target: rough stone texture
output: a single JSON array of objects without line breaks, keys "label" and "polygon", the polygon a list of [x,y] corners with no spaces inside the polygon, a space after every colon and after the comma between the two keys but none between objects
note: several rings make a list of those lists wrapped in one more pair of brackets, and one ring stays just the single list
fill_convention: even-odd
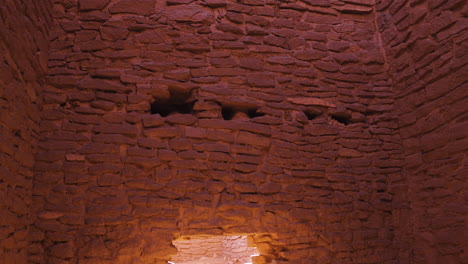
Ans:
[{"label": "rough stone texture", "polygon": [[37,263],[123,263],[165,263],[177,251],[170,242],[179,236],[210,235],[268,234],[268,245],[256,262],[297,263],[389,263],[397,260],[397,251],[392,248],[392,195],[388,193],[387,182],[399,176],[402,164],[391,83],[385,69],[370,3],[314,1],[138,1],[112,1],[99,11],[84,9],[68,1],[56,1],[55,21],[49,65],[49,84],[54,87],[43,94],[46,101],[36,165],[34,192],[36,214],[41,216],[34,224],[34,230],[41,234],[35,241]]},{"label": "rough stone texture", "polygon": [[28,249],[28,232],[33,219],[30,214],[32,202],[32,187],[34,156],[37,145],[41,106],[41,92],[46,88],[44,84],[44,72],[47,67],[48,28],[52,21],[50,13],[51,5],[46,1],[22,0],[24,1],[2,1],[0,8],[0,263],[27,263]]},{"label": "rough stone texture", "polygon": [[[10,26],[0,28],[3,60],[0,124],[2,215],[0,226],[0,248],[4,262],[25,263],[27,229],[30,223],[30,263],[167,263],[177,252],[171,241],[187,236],[252,235],[260,254],[253,263],[467,263],[463,253],[464,201],[466,150],[466,8],[462,1],[407,1],[327,0],[314,1],[238,0],[129,0],[95,1],[54,0],[52,8],[33,2],[9,1],[1,7],[2,21]],[[47,33],[47,10],[55,17],[49,42],[43,40]],[[39,81],[47,68],[46,86]]]},{"label": "rough stone texture", "polygon": [[432,1],[377,1],[377,22],[395,90],[398,119],[403,146],[405,163],[401,178],[394,182],[391,192],[398,196],[394,208],[396,235],[395,244],[400,247],[399,259],[406,263],[464,263],[468,261],[466,253],[467,242],[466,237],[466,190],[468,135],[467,109],[468,103],[468,88],[467,84],[468,68],[467,21],[468,7],[465,1]]}]

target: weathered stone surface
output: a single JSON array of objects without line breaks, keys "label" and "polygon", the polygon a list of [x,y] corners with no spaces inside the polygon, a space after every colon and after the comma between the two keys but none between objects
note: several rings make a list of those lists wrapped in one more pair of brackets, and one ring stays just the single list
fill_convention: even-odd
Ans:
[{"label": "weathered stone surface", "polygon": [[[383,1],[377,1],[379,10],[379,28],[382,35],[391,34],[395,37],[385,38],[384,49],[387,53],[387,62],[390,66],[389,73],[393,78],[393,84],[396,94],[396,113],[399,117],[400,133],[403,137],[404,165],[410,178],[403,177],[399,184],[394,184],[395,195],[405,195],[404,203],[411,204],[411,210],[400,208],[394,211],[406,216],[397,221],[398,225],[411,220],[412,226],[401,226],[397,235],[401,238],[409,234],[420,234],[414,242],[399,248],[400,255],[408,254],[412,256],[404,259],[415,262],[433,261],[438,262],[452,261],[463,262],[459,249],[461,244],[456,244],[456,235],[449,241],[439,234],[450,234],[448,228],[439,233],[436,229],[452,226],[459,214],[451,208],[459,196],[451,192],[452,187],[449,182],[457,182],[464,173],[456,168],[459,160],[455,157],[460,150],[450,149],[449,145],[467,145],[455,137],[447,136],[456,126],[448,115],[442,117],[441,112],[450,111],[454,116],[467,110],[456,106],[466,104],[457,94],[466,93],[456,80],[464,70],[457,67],[448,70],[449,66],[443,67],[439,55],[445,53],[444,60],[454,60],[454,54],[446,53],[449,49],[456,50],[460,44],[454,44],[449,47],[442,41],[437,41],[433,34],[449,34],[456,38],[458,34],[451,30],[450,25],[461,18],[456,8],[448,11],[447,7],[460,1],[429,1],[428,6],[413,7],[416,2],[407,3],[398,1],[389,5]],[[403,36],[411,36],[409,42],[414,43],[414,47],[405,50]],[[447,217],[447,213],[451,215],[443,223],[434,224],[433,220]],[[426,197],[433,197],[429,203],[421,203]],[[446,251],[450,243],[454,243],[452,250]],[[420,33],[413,35],[408,33],[412,31]],[[412,84],[408,86],[409,77]],[[423,71],[426,75],[418,75]],[[409,69],[403,72],[399,69]],[[423,95],[420,89],[425,89]],[[424,219],[434,219],[429,222]],[[444,158],[446,162],[439,162]],[[417,67],[415,71],[409,70]],[[410,17],[406,12],[411,12]],[[427,184],[427,188],[422,185]]]},{"label": "weathered stone surface", "polygon": [[331,0],[316,0],[318,1],[312,0],[301,0],[301,1],[314,6],[318,6],[327,7],[331,6],[330,1]]},{"label": "weathered stone surface", "polygon": [[190,6],[185,6],[181,8],[177,6],[172,6],[167,9],[167,13],[168,19],[178,22],[204,23],[211,23],[214,19],[214,14],[206,9],[198,6],[192,5],[188,5]]},{"label": "weathered stone surface", "polygon": [[274,75],[268,74],[249,74],[247,78],[249,84],[253,86],[254,87],[274,87],[275,85],[275,79]]},{"label": "weathered stone surface", "polygon": [[110,1],[111,0],[79,0],[79,10],[85,11],[88,10],[99,10],[104,8]]},{"label": "weathered stone surface", "polygon": [[[170,240],[180,236],[230,234],[247,234],[260,253],[252,263],[462,263],[463,186],[466,125],[462,116],[466,111],[464,21],[466,11],[460,1],[322,0],[318,1],[194,0],[72,0],[38,1],[24,0],[14,4],[7,1],[0,10],[0,201],[0,263],[166,263],[177,253]],[[192,252],[206,252],[196,245]]]},{"label": "weathered stone surface", "polygon": [[164,127],[162,128],[145,129],[144,131],[144,134],[149,137],[172,137],[181,136],[182,134],[182,130],[178,128],[174,127]]},{"label": "weathered stone surface", "polygon": [[[40,2],[27,0],[19,2],[2,2],[0,10],[1,21],[0,28],[0,148],[0,263],[30,263],[28,257],[33,247],[32,242],[32,220],[33,212],[42,213],[42,217],[53,217],[52,213],[48,216],[44,210],[37,210],[33,209],[32,193],[35,162],[34,156],[41,151],[43,155],[43,168],[49,167],[49,163],[57,161],[58,156],[63,155],[59,160],[64,158],[64,154],[39,148],[38,138],[41,128],[52,127],[47,125],[47,121],[41,125],[41,110],[45,100],[54,104],[64,103],[63,93],[46,93],[48,85],[45,84],[45,73],[48,67],[49,49],[48,41],[52,24],[52,5],[49,1]],[[56,28],[63,32],[74,32],[77,28],[76,23],[70,22],[61,25],[57,24]],[[50,182],[57,181],[57,176],[49,175]],[[63,75],[51,80],[68,80]],[[50,121],[57,117],[59,113],[50,114]],[[60,72],[67,74],[68,70],[61,68]],[[75,81],[70,78],[69,84]],[[42,239],[40,235],[35,238]],[[46,177],[38,176],[43,179]]]},{"label": "weathered stone surface", "polygon": [[105,26],[100,29],[101,36],[104,40],[108,40],[113,41],[121,40],[125,39],[128,35],[129,31],[125,28],[113,27],[109,27]]},{"label": "weathered stone surface", "polygon": [[319,98],[287,98],[288,100],[289,101],[295,104],[302,105],[312,105],[330,107],[336,107],[336,105],[334,104]]},{"label": "weathered stone surface", "polygon": [[130,87],[124,85],[117,81],[112,81],[100,79],[96,79],[89,77],[85,77],[80,81],[78,85],[81,89],[98,90],[105,91],[124,92],[131,91]]},{"label": "weathered stone surface", "polygon": [[141,15],[146,15],[153,14],[154,10],[155,0],[121,0],[109,7],[109,11],[111,14],[124,13],[131,13]]},{"label": "weathered stone surface", "polygon": [[203,0],[203,5],[213,8],[217,8],[226,6],[228,3],[228,1],[224,0]]}]

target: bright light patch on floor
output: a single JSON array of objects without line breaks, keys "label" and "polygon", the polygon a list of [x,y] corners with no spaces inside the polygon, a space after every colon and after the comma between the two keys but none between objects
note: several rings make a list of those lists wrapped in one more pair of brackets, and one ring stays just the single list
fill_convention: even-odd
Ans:
[{"label": "bright light patch on floor", "polygon": [[172,257],[170,264],[252,264],[252,258],[250,257],[258,255],[256,248],[249,244],[247,236],[194,236],[190,237],[183,237],[172,242],[178,250],[178,254]]}]

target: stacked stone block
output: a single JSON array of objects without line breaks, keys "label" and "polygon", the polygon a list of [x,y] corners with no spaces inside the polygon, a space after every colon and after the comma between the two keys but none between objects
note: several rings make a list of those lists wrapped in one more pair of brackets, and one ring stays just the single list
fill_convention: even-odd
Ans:
[{"label": "stacked stone block", "polygon": [[397,230],[395,243],[400,249],[399,259],[411,263],[465,263],[467,259],[464,249],[467,245],[463,234],[466,227],[466,212],[462,209],[466,203],[464,195],[466,188],[467,119],[468,91],[467,82],[467,45],[466,36],[468,7],[465,1],[377,1],[377,25],[381,33],[382,45],[384,49],[395,89],[396,108],[404,152],[405,161],[401,179],[393,183],[392,192],[401,199],[395,200],[395,226]]},{"label": "stacked stone block", "polygon": [[0,263],[26,263],[29,249],[29,228],[35,217],[31,215],[34,155],[36,149],[39,132],[40,113],[42,104],[41,93],[45,85],[44,76],[47,66],[48,31],[52,20],[50,13],[51,5],[46,1],[22,0],[24,1],[2,1],[0,5]]}]

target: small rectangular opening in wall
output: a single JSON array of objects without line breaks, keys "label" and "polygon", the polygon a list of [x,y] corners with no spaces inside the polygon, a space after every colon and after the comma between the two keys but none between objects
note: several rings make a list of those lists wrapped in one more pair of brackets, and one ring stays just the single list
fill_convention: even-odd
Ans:
[{"label": "small rectangular opening in wall", "polygon": [[257,250],[248,235],[239,235],[237,236],[186,236],[173,241],[174,246],[178,249],[178,252],[169,263],[174,264],[252,264],[252,257],[258,256]]}]

